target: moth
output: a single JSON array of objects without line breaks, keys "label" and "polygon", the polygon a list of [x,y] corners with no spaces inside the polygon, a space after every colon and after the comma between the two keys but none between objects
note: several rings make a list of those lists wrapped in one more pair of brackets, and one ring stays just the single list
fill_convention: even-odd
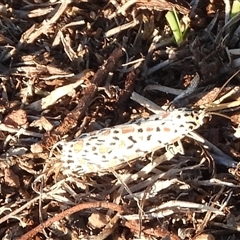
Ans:
[{"label": "moth", "polygon": [[148,153],[153,152],[170,144],[172,144],[181,139],[189,133],[202,125],[207,114],[205,110],[194,110],[186,108],[179,108],[171,111],[153,115],[147,118],[142,118],[130,123],[123,124],[80,135],[81,136],[71,141],[61,143],[62,149],[61,156],[61,160],[63,168],[80,175],[108,171],[112,168],[115,168],[123,164],[144,156]]}]

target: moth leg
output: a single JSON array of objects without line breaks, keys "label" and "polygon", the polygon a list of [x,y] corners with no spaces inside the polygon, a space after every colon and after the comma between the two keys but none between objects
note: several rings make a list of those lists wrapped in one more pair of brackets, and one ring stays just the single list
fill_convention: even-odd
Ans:
[{"label": "moth leg", "polygon": [[184,155],[185,153],[181,140],[178,140],[177,142],[170,144],[168,144],[165,148],[167,152],[168,150],[171,154],[176,155],[177,153],[181,153],[179,154]]}]

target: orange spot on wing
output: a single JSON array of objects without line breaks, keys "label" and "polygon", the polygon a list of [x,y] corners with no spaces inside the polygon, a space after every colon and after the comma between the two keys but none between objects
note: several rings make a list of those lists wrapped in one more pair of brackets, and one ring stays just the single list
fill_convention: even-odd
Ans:
[{"label": "orange spot on wing", "polygon": [[166,127],[165,126],[163,130],[166,132],[170,132],[171,130],[171,128]]},{"label": "orange spot on wing", "polygon": [[83,140],[81,140],[77,141],[75,144],[74,142],[73,148],[74,152],[80,152],[83,148]]},{"label": "orange spot on wing", "polygon": [[100,146],[99,148],[99,152],[102,154],[107,153],[109,150],[109,148],[105,146]]},{"label": "orange spot on wing", "polygon": [[83,159],[78,159],[78,163],[81,165],[85,165],[86,163],[87,162]]},{"label": "orange spot on wing", "polygon": [[96,164],[95,166],[92,164],[88,164],[86,165],[88,169],[88,172],[97,172],[99,170]]},{"label": "orange spot on wing", "polygon": [[124,134],[134,132],[134,128],[129,126],[127,127],[123,127],[122,130],[122,134]]},{"label": "orange spot on wing", "polygon": [[119,148],[121,148],[125,147],[125,142],[124,141],[120,141],[118,145]]},{"label": "orange spot on wing", "polygon": [[169,114],[171,113],[167,112],[161,115],[162,116],[162,120],[163,119],[169,116]]},{"label": "orange spot on wing", "polygon": [[102,135],[107,136],[112,132],[108,129],[106,130],[102,133]]},{"label": "orange spot on wing", "polygon": [[147,127],[146,130],[148,132],[150,132],[154,130],[152,127]]},{"label": "orange spot on wing", "polygon": [[139,154],[137,153],[133,155],[128,155],[124,156],[125,160],[127,161],[131,161],[143,155],[144,154]]},{"label": "orange spot on wing", "polygon": [[115,160],[110,160],[112,161],[107,162],[107,167],[113,167],[113,168],[119,164],[119,162]]}]

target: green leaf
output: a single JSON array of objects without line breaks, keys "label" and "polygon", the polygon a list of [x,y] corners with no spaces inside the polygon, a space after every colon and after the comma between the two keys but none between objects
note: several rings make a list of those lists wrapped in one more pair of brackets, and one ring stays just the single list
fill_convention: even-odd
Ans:
[{"label": "green leaf", "polygon": [[240,1],[238,0],[234,0],[233,3],[231,11],[231,19],[233,17],[240,12]]},{"label": "green leaf", "polygon": [[179,19],[177,14],[174,8],[173,11],[168,11],[165,17],[166,17],[166,19],[173,33],[174,38],[177,44],[179,45],[183,40],[183,34],[181,30],[181,27]]}]

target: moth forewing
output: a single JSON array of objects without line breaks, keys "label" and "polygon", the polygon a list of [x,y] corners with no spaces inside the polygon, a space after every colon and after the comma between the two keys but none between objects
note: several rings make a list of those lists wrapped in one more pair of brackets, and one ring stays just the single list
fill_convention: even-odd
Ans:
[{"label": "moth forewing", "polygon": [[74,140],[69,142],[62,143],[62,151],[61,160],[63,164],[63,167],[82,174],[93,172],[97,172],[106,170],[110,168],[114,168],[125,163],[161,148],[180,140],[184,136],[198,127],[203,124],[203,119],[205,115],[205,111],[195,111],[187,109],[177,109],[172,111],[154,115],[144,119],[139,119],[135,122],[115,126],[111,128],[107,128],[87,134],[85,134]]}]

